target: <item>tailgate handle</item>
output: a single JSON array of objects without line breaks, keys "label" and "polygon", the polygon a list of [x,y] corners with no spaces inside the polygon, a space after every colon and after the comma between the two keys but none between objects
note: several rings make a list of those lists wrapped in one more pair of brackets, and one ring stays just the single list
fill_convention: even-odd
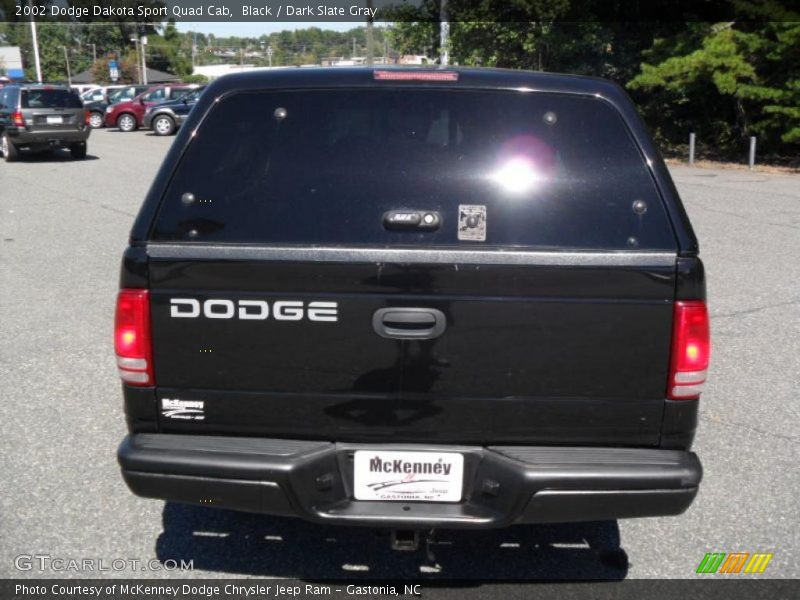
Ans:
[{"label": "tailgate handle", "polygon": [[377,310],[374,314],[372,321],[375,332],[382,337],[386,338],[416,340],[437,338],[444,333],[446,326],[446,319],[441,310],[429,308],[417,308],[391,307]]}]

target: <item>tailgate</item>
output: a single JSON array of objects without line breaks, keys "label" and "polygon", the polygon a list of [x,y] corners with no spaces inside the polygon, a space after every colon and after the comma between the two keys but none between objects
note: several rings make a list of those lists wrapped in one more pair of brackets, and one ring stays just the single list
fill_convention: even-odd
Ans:
[{"label": "tailgate", "polygon": [[[613,253],[588,259],[583,255],[536,256],[532,264],[408,264],[393,262],[390,250],[376,263],[299,262],[275,259],[277,252],[205,248],[189,261],[186,247],[152,245],[150,266],[154,354],[159,399],[204,401],[205,418],[199,422],[161,416],[164,430],[240,431],[275,436],[302,435],[315,438],[359,441],[391,437],[393,441],[528,442],[657,444],[668,366],[675,256],[664,253],[622,259]],[[446,318],[443,332],[430,340],[386,336],[376,329],[375,313],[386,308],[438,311]],[[319,302],[336,307],[336,321],[311,321],[311,309]],[[188,317],[172,316],[175,304],[185,313]]]}]

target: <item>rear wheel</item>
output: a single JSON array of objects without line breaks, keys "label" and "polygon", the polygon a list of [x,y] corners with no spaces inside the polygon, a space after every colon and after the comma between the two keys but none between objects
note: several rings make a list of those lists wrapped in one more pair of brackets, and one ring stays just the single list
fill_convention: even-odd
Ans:
[{"label": "rear wheel", "polygon": [[135,118],[132,114],[128,113],[124,113],[119,117],[117,121],[117,125],[120,131],[127,132],[134,131],[137,127],[137,123]]},{"label": "rear wheel", "polygon": [[0,151],[1,149],[6,162],[12,162],[18,160],[19,156],[19,151],[10,139],[7,133],[4,133],[0,139]]},{"label": "rear wheel", "polygon": [[103,127],[104,123],[104,116],[101,112],[93,111],[90,114],[89,123],[92,128],[99,128]]},{"label": "rear wheel", "polygon": [[86,142],[70,144],[70,149],[71,155],[73,159],[84,159],[87,154],[87,146]]},{"label": "rear wheel", "polygon": [[166,115],[158,115],[153,122],[153,130],[156,135],[163,136],[171,135],[175,130],[175,124],[172,118]]}]

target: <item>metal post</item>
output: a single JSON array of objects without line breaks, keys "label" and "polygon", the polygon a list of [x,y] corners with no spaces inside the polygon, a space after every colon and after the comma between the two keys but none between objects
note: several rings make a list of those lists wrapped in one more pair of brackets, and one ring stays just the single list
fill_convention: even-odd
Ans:
[{"label": "metal post", "polygon": [[447,0],[441,0],[440,5],[440,66],[448,66],[449,62],[449,26],[447,6]]},{"label": "metal post", "polygon": [[[366,30],[366,64],[371,67],[374,63],[374,42],[373,21],[371,16],[367,17]],[[372,9],[372,4],[371,0],[367,0],[367,7]]]},{"label": "metal post", "polygon": [[62,46],[64,53],[66,68],[67,73],[68,85],[71,86],[71,75],[69,62],[67,50],[66,46]]},{"label": "metal post", "polygon": [[131,41],[133,41],[135,45],[135,51],[137,68],[138,76],[138,84],[142,85],[142,79],[141,62],[139,56],[139,40],[138,35],[131,36]]},{"label": "metal post", "polygon": [[689,165],[693,167],[695,160],[695,133],[690,133],[689,150]]},{"label": "metal post", "polygon": [[143,86],[148,84],[147,78],[146,55],[147,36],[142,35],[140,40],[142,60],[142,72]]},{"label": "metal post", "polygon": [[[31,13],[31,18],[30,22],[33,48],[37,81],[42,84],[42,78],[37,31],[36,24],[33,15]],[[28,0],[28,6],[31,7],[31,1]]]},{"label": "metal post", "polygon": [[749,169],[753,171],[755,163],[756,141],[756,137],[751,135],[750,139],[749,154]]}]

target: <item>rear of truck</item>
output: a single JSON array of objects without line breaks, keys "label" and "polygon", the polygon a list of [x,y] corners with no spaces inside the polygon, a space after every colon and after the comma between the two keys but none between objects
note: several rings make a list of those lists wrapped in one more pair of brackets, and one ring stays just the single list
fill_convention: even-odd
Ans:
[{"label": "rear of truck", "polygon": [[700,463],[690,449],[710,351],[704,279],[696,241],[666,169],[622,91],[600,80],[495,71],[404,71],[359,69],[229,77],[209,87],[174,143],[135,224],[123,267],[115,336],[130,433],[118,451],[124,479],[136,495],[329,522],[398,528],[473,527],[677,514],[690,506],[702,477]]}]

